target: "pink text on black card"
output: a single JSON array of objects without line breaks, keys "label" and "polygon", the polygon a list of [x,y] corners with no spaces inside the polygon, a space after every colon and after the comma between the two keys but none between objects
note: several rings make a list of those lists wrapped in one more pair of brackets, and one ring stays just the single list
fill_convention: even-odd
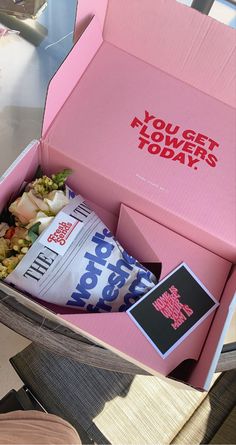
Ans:
[{"label": "pink text on black card", "polygon": [[177,288],[173,285],[169,289],[169,293],[167,290],[152,303],[152,304],[157,311],[162,313],[167,319],[171,319],[173,322],[171,325],[174,330],[178,329],[184,322],[185,320],[193,314],[193,310],[186,304],[184,304],[179,301],[181,297],[179,293]]}]

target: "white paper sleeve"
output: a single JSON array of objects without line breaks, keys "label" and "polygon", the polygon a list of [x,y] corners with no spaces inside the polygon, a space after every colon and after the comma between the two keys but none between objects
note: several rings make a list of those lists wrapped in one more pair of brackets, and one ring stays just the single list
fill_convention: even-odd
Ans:
[{"label": "white paper sleeve", "polygon": [[78,308],[90,312],[96,312],[125,311],[156,284],[156,277],[131,256],[127,254],[100,219],[87,205],[82,197],[78,195],[57,215],[52,223],[40,236],[13,272],[9,275],[5,281],[28,293],[33,296],[45,301],[59,305]]}]

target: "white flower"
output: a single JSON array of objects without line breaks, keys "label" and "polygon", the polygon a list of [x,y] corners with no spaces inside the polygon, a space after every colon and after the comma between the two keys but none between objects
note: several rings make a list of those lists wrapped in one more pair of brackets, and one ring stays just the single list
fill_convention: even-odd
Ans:
[{"label": "white flower", "polygon": [[32,190],[31,189],[28,193],[28,196],[31,200],[38,208],[40,210],[44,212],[46,212],[50,210],[48,205],[47,204],[43,199],[36,196]]},{"label": "white flower", "polygon": [[41,234],[50,224],[53,221],[54,217],[55,216],[50,217],[45,214],[41,211],[39,211],[34,219],[33,218],[27,226],[27,229],[29,229],[34,225],[37,223],[40,223],[39,230],[39,234]]},{"label": "white flower", "polygon": [[18,218],[20,222],[24,225],[35,223],[36,219],[41,211],[41,218],[49,218],[46,213],[48,213],[54,216],[69,203],[69,199],[68,199],[63,191],[53,191],[48,194],[46,198],[43,199],[38,197],[34,194],[33,189],[28,192],[24,192],[22,196],[15,201],[10,205],[9,210],[14,216]]},{"label": "white flower", "polygon": [[69,202],[69,200],[66,196],[64,192],[59,190],[60,191],[53,191],[48,194],[48,198],[45,198],[44,200],[49,207],[50,211],[55,215],[57,215],[59,211],[63,209]]},{"label": "white flower", "polygon": [[29,223],[29,221],[36,217],[37,212],[38,210],[38,206],[29,198],[28,193],[24,192],[22,196],[12,203],[9,208],[9,211],[20,220],[21,223],[25,225]]}]

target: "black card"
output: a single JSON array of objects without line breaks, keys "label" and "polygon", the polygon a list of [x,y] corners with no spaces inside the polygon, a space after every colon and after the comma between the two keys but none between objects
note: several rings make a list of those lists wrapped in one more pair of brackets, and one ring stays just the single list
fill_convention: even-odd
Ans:
[{"label": "black card", "polygon": [[218,305],[218,303],[215,299],[184,262],[172,272],[127,311],[128,314],[162,357],[166,358]]}]

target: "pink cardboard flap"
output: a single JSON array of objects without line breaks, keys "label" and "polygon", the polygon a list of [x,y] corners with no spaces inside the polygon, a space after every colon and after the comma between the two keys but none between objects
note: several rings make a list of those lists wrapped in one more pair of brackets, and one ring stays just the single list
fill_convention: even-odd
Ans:
[{"label": "pink cardboard flap", "polygon": [[100,23],[104,27],[103,34],[105,40],[172,75],[216,98],[230,105],[235,107],[236,92],[234,86],[236,79],[236,51],[235,30],[215,20],[173,0],[146,0],[142,2],[138,0],[80,0],[78,6],[76,30],[78,34],[86,18],[96,15]]},{"label": "pink cardboard flap", "polygon": [[[76,168],[80,174],[80,190],[85,197],[117,214],[122,202],[228,259],[232,261],[236,260],[236,194],[235,113],[233,109],[226,105],[106,42],[101,46],[71,94],[56,117],[44,139],[44,158],[46,164],[57,162],[58,168],[64,166],[66,162],[69,167]],[[78,181],[72,181],[73,185],[78,187]]]},{"label": "pink cardboard flap", "polygon": [[225,336],[230,326],[231,320],[236,308],[236,268],[234,265],[220,301],[220,309],[216,312],[213,323],[205,344],[200,358],[189,379],[190,380],[190,384],[198,388],[209,389],[213,374],[214,373],[223,347]]},{"label": "pink cardboard flap", "polygon": [[[162,271],[160,279],[162,279],[184,261],[201,281],[215,298],[219,301],[232,265],[231,263],[227,261],[195,243],[174,232],[139,213],[123,205],[122,204],[120,213],[116,235],[120,242],[128,252],[134,256],[140,261],[155,261],[159,260],[162,264]],[[146,251],[150,255],[148,260]]]},{"label": "pink cardboard flap", "polygon": [[[164,361],[134,323],[131,320],[127,313],[80,314],[76,314],[66,314],[60,315],[61,318],[73,324],[87,337],[93,340],[97,343],[108,348],[122,357],[134,363],[152,374],[156,375],[161,374],[166,376],[182,362],[188,359],[193,359],[197,361],[201,348],[197,342],[193,342],[192,334],[179,345]],[[206,324],[203,321],[202,325]]]},{"label": "pink cardboard flap", "polygon": [[87,29],[87,32],[82,35],[78,43],[74,46],[62,65],[53,78],[50,83],[48,89],[46,105],[44,115],[42,134],[44,136],[58,113],[67,99],[70,95],[83,74],[85,70],[103,41],[102,37],[101,28],[96,20],[92,20]]},{"label": "pink cardboard flap", "polygon": [[[77,32],[81,37],[50,83],[44,121],[44,159],[47,164],[53,156],[61,167],[66,152],[68,157],[67,164],[73,166],[77,163],[81,178],[80,185],[83,195],[117,215],[121,201],[231,261],[236,261],[236,194],[235,111],[232,107],[235,103],[234,91],[236,42],[233,29],[180,4],[171,0],[124,1],[106,0],[81,0],[78,5]],[[221,59],[221,70],[217,68]]]}]

